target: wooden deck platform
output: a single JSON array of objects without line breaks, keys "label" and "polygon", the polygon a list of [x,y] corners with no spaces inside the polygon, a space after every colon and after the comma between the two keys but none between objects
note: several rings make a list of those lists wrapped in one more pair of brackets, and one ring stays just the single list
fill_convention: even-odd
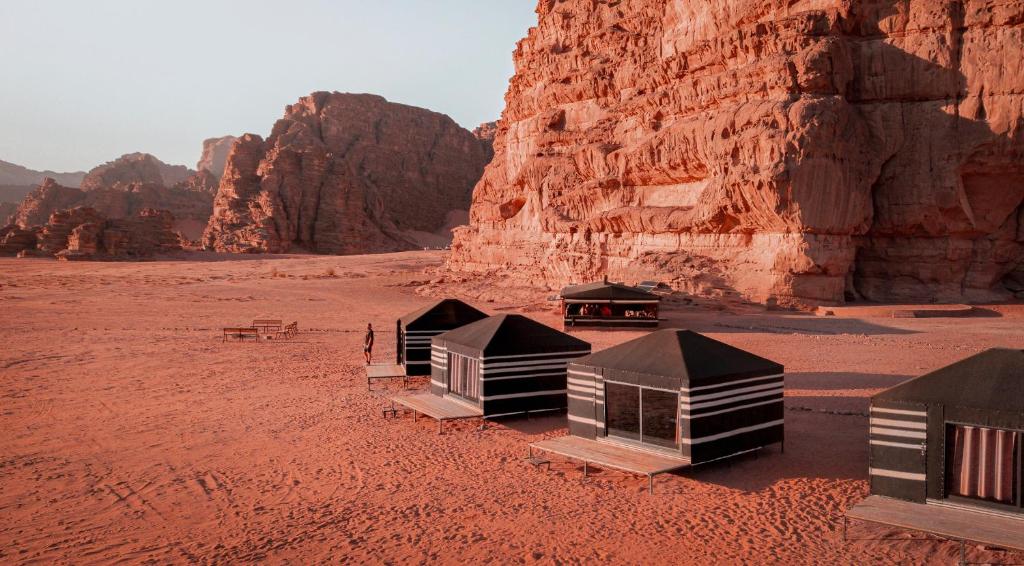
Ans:
[{"label": "wooden deck platform", "polygon": [[914,503],[875,495],[869,497],[849,510],[844,519],[844,539],[847,519],[854,519],[898,528],[926,533],[961,543],[961,563],[966,563],[964,542],[972,542],[1009,550],[1024,551],[1024,516],[1019,518],[1004,514],[942,505]]},{"label": "wooden deck platform", "polygon": [[408,378],[405,367],[399,364],[373,364],[365,366],[367,379],[367,385],[369,389],[373,380],[378,379],[403,379],[403,385],[408,386]]},{"label": "wooden deck platform", "polygon": [[570,435],[541,441],[530,445],[530,457],[532,458],[534,449],[555,454],[584,462],[584,476],[587,476],[587,465],[593,464],[626,472],[647,475],[649,482],[649,491],[653,494],[653,477],[659,474],[690,467],[691,461],[686,458],[659,454],[613,443],[586,439]]},{"label": "wooden deck platform", "polygon": [[443,423],[447,420],[453,420],[482,417],[483,413],[481,409],[449,398],[427,393],[419,393],[415,394],[405,394],[391,396],[392,405],[399,404],[413,411],[414,421],[420,413],[435,419],[439,422],[439,433],[443,432]]}]

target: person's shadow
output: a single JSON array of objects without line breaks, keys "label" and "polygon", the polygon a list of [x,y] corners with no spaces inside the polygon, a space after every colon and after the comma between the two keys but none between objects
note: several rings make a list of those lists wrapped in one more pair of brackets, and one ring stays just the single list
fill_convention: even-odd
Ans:
[{"label": "person's shadow", "polygon": [[[835,85],[861,123],[855,143],[866,149],[860,155],[878,175],[870,190],[872,221],[865,236],[860,238],[848,298],[895,301],[990,299],[1003,278],[1024,269],[1024,125],[1021,115],[1019,87],[1023,78],[1012,70],[1024,71],[1012,14],[978,9],[967,15],[964,1],[937,2],[931,11],[911,13],[911,3],[895,0],[858,0],[837,23],[853,65],[849,82]],[[905,36],[891,32],[902,27],[914,29]]]}]

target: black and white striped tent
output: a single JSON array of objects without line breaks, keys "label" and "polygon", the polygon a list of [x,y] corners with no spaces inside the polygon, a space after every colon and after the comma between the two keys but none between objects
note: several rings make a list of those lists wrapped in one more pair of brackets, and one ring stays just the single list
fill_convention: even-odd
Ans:
[{"label": "black and white striped tent", "polygon": [[872,398],[870,412],[870,485],[873,494],[922,503],[981,506],[1024,514],[1024,446],[1024,350],[996,348],[985,351],[882,392]]},{"label": "black and white striped tent", "polygon": [[590,439],[605,439],[649,449],[678,453],[698,464],[734,455],[784,441],[784,366],[688,330],[666,329],[573,361],[568,370],[570,434]]},{"label": "black and white striped tent", "polygon": [[566,405],[566,369],[568,361],[590,353],[590,344],[521,315],[504,314],[490,317],[432,338],[432,353],[431,392],[437,395],[451,396],[480,407],[484,417],[564,409]]},{"label": "black and white striped tent", "polygon": [[443,299],[400,318],[397,324],[397,332],[396,363],[405,366],[406,374],[411,376],[430,375],[430,342],[432,337],[487,317],[485,313],[457,299]]}]

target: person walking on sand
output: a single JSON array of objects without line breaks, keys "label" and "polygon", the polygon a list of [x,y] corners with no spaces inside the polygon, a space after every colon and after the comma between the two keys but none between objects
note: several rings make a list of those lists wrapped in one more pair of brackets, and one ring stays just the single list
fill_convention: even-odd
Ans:
[{"label": "person walking on sand", "polygon": [[364,341],[364,353],[367,366],[371,364],[372,356],[372,351],[374,343],[374,332],[371,323],[368,323]]}]

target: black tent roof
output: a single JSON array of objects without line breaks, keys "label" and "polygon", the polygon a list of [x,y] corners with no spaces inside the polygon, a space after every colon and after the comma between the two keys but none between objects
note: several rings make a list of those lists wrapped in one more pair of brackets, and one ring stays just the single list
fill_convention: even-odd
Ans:
[{"label": "black tent roof", "polygon": [[564,299],[582,300],[586,299],[597,300],[637,300],[660,301],[660,296],[638,288],[609,282],[597,282],[583,285],[569,286],[562,289],[560,296]]},{"label": "black tent roof", "polygon": [[573,361],[574,364],[637,375],[655,376],[680,385],[687,384],[716,383],[730,378],[737,379],[784,373],[784,367],[777,363],[689,330],[665,329]]},{"label": "black tent roof", "polygon": [[590,344],[524,316],[511,314],[497,315],[469,324],[435,337],[449,346],[460,346],[464,349],[482,352],[484,356],[495,356],[540,353],[590,351]]},{"label": "black tent roof", "polygon": [[993,348],[922,376],[915,378],[875,395],[872,400],[901,401],[923,403],[940,403],[945,405],[1016,412],[1024,412],[1024,349]]},{"label": "black tent roof", "polygon": [[400,317],[400,321],[406,330],[450,330],[486,318],[488,315],[458,299],[444,299],[435,302],[423,308]]}]

